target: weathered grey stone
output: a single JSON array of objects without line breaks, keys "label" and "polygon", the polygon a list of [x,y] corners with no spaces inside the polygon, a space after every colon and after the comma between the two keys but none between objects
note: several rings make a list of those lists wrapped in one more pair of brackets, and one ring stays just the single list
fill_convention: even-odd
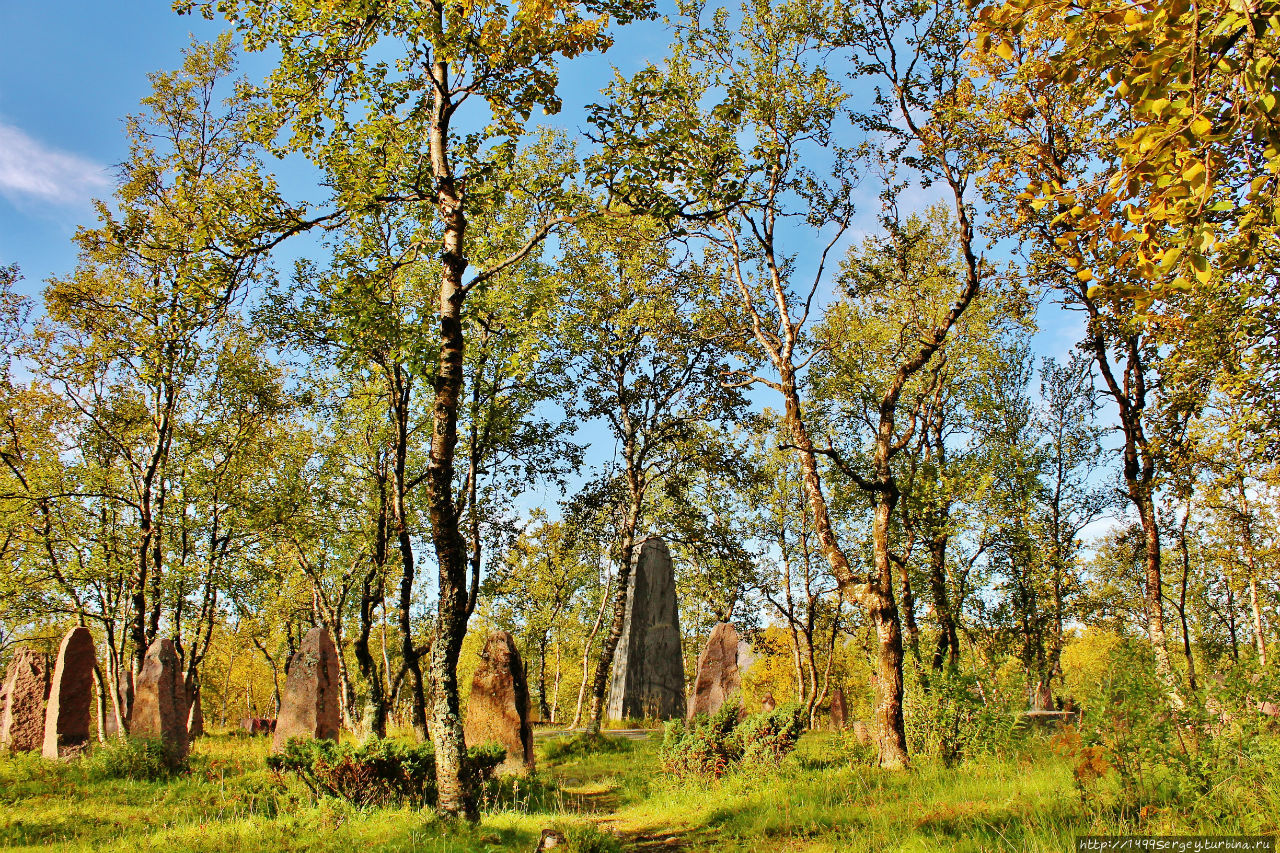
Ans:
[{"label": "weathered grey stone", "polygon": [[761,702],[762,711],[766,713],[770,713],[777,709],[776,701],[771,693],[766,693]]},{"label": "weathered grey stone", "polygon": [[184,759],[188,751],[186,690],[181,673],[181,666],[174,643],[167,638],[154,641],[145,656],[142,670],[136,678],[134,703],[130,716],[130,736],[159,739],[163,742],[170,764],[177,765]]},{"label": "weathered grey stone", "polygon": [[51,759],[74,756],[83,751],[89,741],[90,712],[93,695],[93,673],[96,655],[93,639],[88,628],[82,626],[73,629],[63,638],[57,658],[46,708],[42,754]]},{"label": "weathered grey stone", "polygon": [[533,770],[535,762],[532,727],[530,721],[530,699],[525,671],[514,638],[509,632],[495,630],[490,633],[480,654],[481,662],[473,677],[464,726],[465,743],[470,747],[495,741],[507,749],[507,757],[498,772],[520,772]]},{"label": "weathered grey stone", "polygon": [[844,694],[841,688],[837,687],[833,691],[831,697],[829,710],[832,727],[837,730],[841,730],[845,728],[847,721],[847,706]]},{"label": "weathered grey stone", "polygon": [[673,566],[667,545],[660,537],[652,536],[640,543],[629,581],[623,633],[615,655],[607,712],[609,719],[670,719],[683,717],[686,709],[683,661]]},{"label": "weathered grey stone", "polygon": [[6,674],[3,691],[3,704],[0,708],[0,747],[15,752],[35,751],[43,749],[45,709],[50,687],[50,674],[47,656],[27,648],[18,648]]},{"label": "weathered grey stone", "polygon": [[723,622],[715,624],[698,661],[693,693],[688,710],[689,719],[699,714],[712,715],[719,711],[729,698],[740,690],[741,684],[738,662],[739,636],[731,624]]},{"label": "weathered grey stone", "polygon": [[289,737],[337,740],[340,722],[339,693],[341,689],[338,672],[336,649],[326,627],[317,627],[308,632],[298,652],[291,658],[273,743],[273,751],[282,752]]}]

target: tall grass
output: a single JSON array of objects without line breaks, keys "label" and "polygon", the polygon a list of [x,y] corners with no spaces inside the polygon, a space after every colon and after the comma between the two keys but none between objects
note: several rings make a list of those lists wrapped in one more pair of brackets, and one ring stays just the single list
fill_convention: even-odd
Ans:
[{"label": "tall grass", "polygon": [[[746,766],[718,778],[671,779],[660,774],[657,738],[636,742],[623,751],[543,748],[538,778],[508,778],[486,790],[487,813],[477,828],[444,823],[426,809],[357,807],[331,798],[316,802],[299,782],[265,769],[266,739],[215,737],[198,740],[186,771],[166,779],[104,778],[94,772],[94,758],[57,764],[32,756],[0,757],[0,847],[19,850],[314,851],[530,851],[545,829],[555,827],[567,836],[566,851],[676,848],[712,851],[828,850],[1059,851],[1070,849],[1077,834],[1276,833],[1280,804],[1277,764],[1254,763],[1249,773],[1226,774],[1211,791],[1140,804],[1114,769],[1082,783],[1076,755],[1038,733],[952,765],[921,755],[908,773],[885,772],[874,767],[874,752],[838,733],[809,733],[777,768]],[[1262,731],[1251,752],[1280,756],[1280,735]]]}]

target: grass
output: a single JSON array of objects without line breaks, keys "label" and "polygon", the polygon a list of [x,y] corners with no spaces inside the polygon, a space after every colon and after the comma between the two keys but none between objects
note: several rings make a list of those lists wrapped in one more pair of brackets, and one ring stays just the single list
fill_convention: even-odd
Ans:
[{"label": "grass", "polygon": [[91,851],[222,851],[532,851],[544,828],[555,826],[569,835],[568,852],[619,850],[796,851],[1059,851],[1071,849],[1077,834],[1276,833],[1280,801],[1278,776],[1241,791],[1228,782],[1193,802],[1163,802],[1144,808],[1124,800],[1115,779],[1104,779],[1082,792],[1068,759],[1051,752],[1044,740],[1030,739],[1015,754],[972,760],[952,769],[920,760],[910,773],[880,772],[841,736],[811,732],[778,770],[733,773],[718,780],[665,778],[657,766],[658,734],[615,752],[542,743],[536,780],[505,780],[488,802],[490,809],[477,827],[450,825],[425,812],[402,809],[357,809],[336,799],[315,802],[299,784],[264,769],[268,740],[219,735],[198,741],[187,773],[157,781],[104,778],[94,759],[57,765],[32,756],[0,757],[0,847],[18,850]]}]

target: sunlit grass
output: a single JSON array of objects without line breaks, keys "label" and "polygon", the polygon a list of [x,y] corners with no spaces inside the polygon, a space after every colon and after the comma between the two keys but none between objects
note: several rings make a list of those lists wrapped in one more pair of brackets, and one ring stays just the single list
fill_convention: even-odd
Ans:
[{"label": "sunlit grass", "polygon": [[1033,739],[1014,754],[974,759],[951,769],[921,759],[907,774],[881,771],[843,737],[814,732],[775,771],[746,770],[717,779],[667,779],[659,769],[657,738],[636,742],[628,751],[575,754],[555,762],[540,754],[538,781],[514,783],[503,789],[501,804],[475,828],[450,824],[427,812],[401,808],[358,809],[338,800],[315,801],[299,784],[264,769],[268,739],[221,736],[198,741],[188,773],[161,781],[95,780],[86,762],[54,764],[32,756],[0,757],[0,847],[19,850],[114,851],[161,849],[168,851],[531,851],[544,827],[594,824],[617,835],[624,846],[662,845],[670,838],[685,850],[732,851],[991,851],[1059,851],[1072,848],[1076,834],[1275,832],[1280,790],[1230,787],[1215,791],[1217,810],[1200,813],[1194,804],[1167,803],[1143,809],[1119,806],[1114,784],[1105,780],[1085,791],[1077,786],[1069,759]]}]

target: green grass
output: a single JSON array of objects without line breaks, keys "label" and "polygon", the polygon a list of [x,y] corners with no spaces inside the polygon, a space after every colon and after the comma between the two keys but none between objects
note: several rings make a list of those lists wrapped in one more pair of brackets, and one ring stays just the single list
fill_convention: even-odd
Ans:
[{"label": "green grass", "polygon": [[559,750],[540,743],[538,779],[503,781],[479,827],[456,826],[410,809],[357,809],[335,799],[315,802],[297,782],[271,774],[263,766],[268,740],[213,736],[197,742],[189,772],[163,781],[104,779],[92,760],[55,765],[33,756],[0,757],[0,848],[23,850],[86,851],[277,851],[531,851],[545,827],[556,826],[570,835],[569,853],[575,850],[648,849],[727,851],[1061,851],[1071,849],[1075,834],[1276,832],[1280,803],[1280,777],[1221,785],[1204,797],[1140,806],[1126,801],[1117,780],[1107,777],[1083,791],[1077,786],[1070,763],[1033,738],[1011,756],[980,758],[950,769],[921,760],[909,773],[886,773],[869,765],[866,754],[836,735],[813,732],[777,770],[755,773],[749,769],[717,780],[665,778],[657,767],[658,734],[620,751]]}]

